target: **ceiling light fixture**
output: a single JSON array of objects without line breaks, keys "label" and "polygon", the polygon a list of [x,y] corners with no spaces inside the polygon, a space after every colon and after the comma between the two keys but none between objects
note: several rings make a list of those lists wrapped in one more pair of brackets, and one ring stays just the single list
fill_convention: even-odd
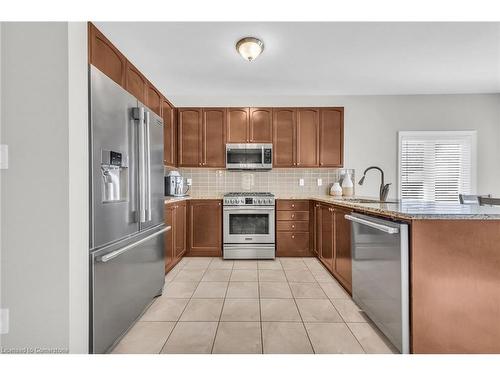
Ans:
[{"label": "ceiling light fixture", "polygon": [[239,40],[236,44],[236,49],[241,56],[246,60],[250,62],[254,60],[263,52],[264,48],[264,44],[261,40],[254,37],[246,37]]}]

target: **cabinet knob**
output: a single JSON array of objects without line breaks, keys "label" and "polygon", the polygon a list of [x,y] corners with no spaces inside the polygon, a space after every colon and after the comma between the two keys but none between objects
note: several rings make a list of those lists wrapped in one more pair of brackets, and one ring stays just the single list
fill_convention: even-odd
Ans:
[{"label": "cabinet knob", "polygon": [[322,161],[321,163],[320,161],[320,165],[323,165]]},{"label": "cabinet knob", "polygon": [[297,164],[296,162],[296,165],[300,165],[299,161]]},{"label": "cabinet knob", "polygon": [[290,237],[293,239],[296,237],[293,235]]},{"label": "cabinet knob", "polygon": [[293,214],[292,213],[291,218],[294,218],[296,216]]},{"label": "cabinet knob", "polygon": [[293,204],[290,206],[293,208],[296,206]]},{"label": "cabinet knob", "polygon": [[295,225],[294,225],[291,226],[293,230],[295,227]]}]

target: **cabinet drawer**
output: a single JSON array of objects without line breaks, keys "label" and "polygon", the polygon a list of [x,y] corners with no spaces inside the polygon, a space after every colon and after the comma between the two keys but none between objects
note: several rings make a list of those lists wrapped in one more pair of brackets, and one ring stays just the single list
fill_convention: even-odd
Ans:
[{"label": "cabinet drawer", "polygon": [[276,242],[277,250],[277,255],[280,256],[306,255],[309,254],[309,232],[277,232],[277,244]]},{"label": "cabinet drawer", "polygon": [[278,221],[276,224],[277,231],[293,231],[308,232],[309,230],[309,222],[307,221]]},{"label": "cabinet drawer", "polygon": [[277,210],[286,210],[290,211],[291,210],[304,211],[309,210],[309,201],[305,200],[277,200],[276,207]]},{"label": "cabinet drawer", "polygon": [[287,221],[299,220],[300,221],[308,221],[309,219],[309,211],[277,211],[276,213],[277,219],[278,221],[282,220]]}]

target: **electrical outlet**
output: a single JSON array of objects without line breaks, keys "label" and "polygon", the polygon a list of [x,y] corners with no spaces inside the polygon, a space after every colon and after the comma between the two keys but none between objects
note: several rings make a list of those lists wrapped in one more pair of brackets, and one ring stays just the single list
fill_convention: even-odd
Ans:
[{"label": "electrical outlet", "polygon": [[304,186],[304,180],[305,179],[301,178],[299,180],[299,186]]},{"label": "electrical outlet", "polygon": [[317,186],[322,186],[322,180],[323,179],[319,178],[317,180]]},{"label": "electrical outlet", "polygon": [[192,179],[191,178],[187,178],[186,182],[188,186],[192,186]]}]

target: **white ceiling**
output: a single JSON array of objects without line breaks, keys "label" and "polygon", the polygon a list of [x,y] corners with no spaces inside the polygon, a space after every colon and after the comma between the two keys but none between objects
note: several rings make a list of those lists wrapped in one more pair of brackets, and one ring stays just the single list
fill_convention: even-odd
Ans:
[{"label": "white ceiling", "polygon": [[[98,28],[175,104],[175,98],[188,96],[301,95],[366,95],[496,93],[500,92],[500,23],[289,23],[282,22],[256,23],[158,22],[154,23],[134,22],[97,22]],[[235,51],[235,42],[243,36],[257,36],[265,42],[265,52],[253,63],[245,62]]]}]

